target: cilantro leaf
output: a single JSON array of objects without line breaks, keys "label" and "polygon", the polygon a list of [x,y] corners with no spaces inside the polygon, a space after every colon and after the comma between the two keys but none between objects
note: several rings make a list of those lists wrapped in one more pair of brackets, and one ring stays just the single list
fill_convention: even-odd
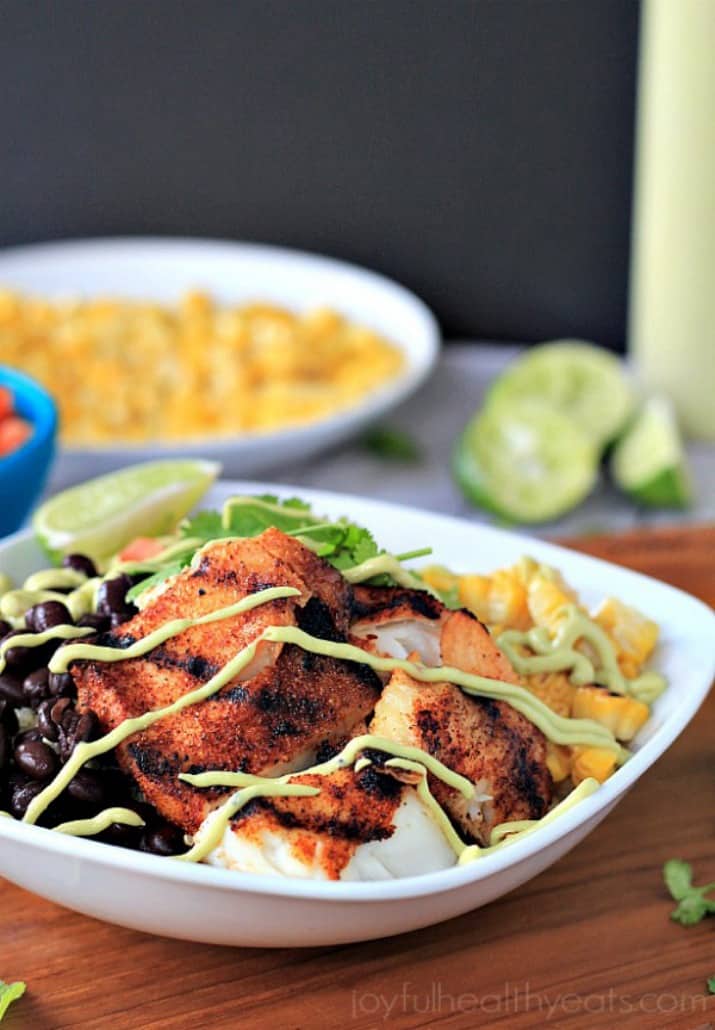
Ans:
[{"label": "cilantro leaf", "polygon": [[705,901],[696,893],[693,893],[680,900],[676,908],[671,914],[672,919],[684,926],[694,925],[700,922],[708,912],[708,907]]},{"label": "cilantro leaf", "polygon": [[707,989],[710,994],[715,994],[715,975],[707,979]]},{"label": "cilantro leaf", "polygon": [[676,900],[682,900],[688,894],[692,887],[692,867],[687,863],[678,859],[673,859],[666,861],[663,867],[663,872],[665,883],[672,897]]},{"label": "cilantro leaf", "polygon": [[247,498],[230,509],[228,529],[223,530],[223,534],[244,537],[252,537],[258,535],[271,526],[294,535],[301,529],[322,522],[312,514],[309,507],[297,498],[290,498],[282,502],[271,495],[263,495],[255,498],[255,503],[251,503],[251,499]]},{"label": "cilantro leaf", "polygon": [[[282,503],[283,507],[297,509],[310,512],[310,505],[306,502],[299,498],[295,497],[286,499]],[[259,495],[259,499],[266,500],[272,500],[274,503],[278,503],[278,498],[271,495]]]},{"label": "cilantro leaf", "polygon": [[[182,523],[181,532],[182,536],[199,540],[202,544],[214,540],[229,537],[255,537],[270,527],[274,527],[309,544],[317,554],[342,572],[383,553],[369,530],[346,519],[330,521],[317,517],[306,502],[296,497],[283,500],[274,495],[235,498],[233,506],[229,504],[227,526],[220,511],[202,511]],[[146,589],[179,571],[173,564],[131,589],[127,597],[131,600]],[[393,580],[386,574],[370,579],[370,585],[393,585]],[[405,559],[428,553],[429,548],[405,554]],[[187,555],[181,566],[189,563],[191,555]]]},{"label": "cilantro leaf", "polygon": [[126,594],[126,601],[132,602],[141,594],[146,590],[150,589],[158,585],[170,577],[179,573],[189,563],[188,560],[184,562],[171,562],[158,571],[133,586]]},{"label": "cilantro leaf", "polygon": [[378,457],[390,461],[397,461],[415,463],[421,458],[421,449],[413,437],[403,430],[386,426],[377,426],[367,431],[363,438],[365,448]]},{"label": "cilantro leaf", "polygon": [[350,568],[363,563],[378,555],[379,548],[370,531],[355,524],[346,524],[344,536],[339,549],[328,559],[335,568],[342,570]]},{"label": "cilantro leaf", "polygon": [[199,538],[205,540],[214,539],[224,535],[220,513],[216,511],[204,510],[183,521],[180,528],[181,535],[188,538]]},{"label": "cilantro leaf", "polygon": [[707,894],[715,890],[715,883],[708,884],[701,887],[694,886],[692,882],[692,867],[687,863],[678,859],[671,859],[664,864],[663,871],[664,881],[673,899],[679,903],[671,913],[671,919],[685,926],[695,925],[707,915],[715,912],[715,899],[707,898]]},{"label": "cilantro leaf", "polygon": [[6,983],[0,980],[0,1019],[1,1021],[10,1005],[24,994],[26,989],[26,984],[23,982]]}]

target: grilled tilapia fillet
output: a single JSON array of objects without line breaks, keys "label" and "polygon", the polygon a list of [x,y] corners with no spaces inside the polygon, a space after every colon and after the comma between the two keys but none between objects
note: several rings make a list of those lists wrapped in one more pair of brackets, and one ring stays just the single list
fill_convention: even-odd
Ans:
[{"label": "grilled tilapia fillet", "polygon": [[467,800],[434,777],[430,777],[430,789],[462,830],[482,844],[488,844],[491,827],[503,821],[540,818],[548,808],[551,792],[551,781],[545,762],[545,743],[541,732],[506,703],[466,696],[457,686],[446,683],[425,685],[413,680],[403,672],[395,672],[384,690],[370,727],[371,732],[425,750],[453,770],[468,778],[477,788],[476,798]]},{"label": "grilled tilapia fillet", "polygon": [[450,665],[491,678],[517,682],[517,677],[508,660],[498,647],[485,626],[465,609],[452,611],[436,598],[425,591],[398,588],[368,587],[355,587],[350,637],[354,643],[373,653],[401,659],[415,653],[420,661],[429,666]]},{"label": "grilled tilapia fillet", "polygon": [[[423,684],[398,671],[393,674],[377,705],[370,727],[370,732],[426,750],[450,768],[471,780],[477,787],[477,798],[470,802],[434,778],[430,779],[431,790],[461,828],[481,843],[487,844],[491,827],[503,821],[541,818],[551,801],[552,782],[546,763],[546,741],[541,731],[507,703],[467,695],[452,683]],[[443,615],[440,648],[442,664],[493,679],[518,683],[517,675],[484,626],[464,610]]]},{"label": "grilled tilapia fillet", "polygon": [[357,586],[354,590],[353,613],[350,632],[352,642],[373,653],[402,658],[415,651],[419,653],[421,660],[430,665],[440,665],[440,644],[442,629],[449,612],[440,601],[427,592],[414,589]]},{"label": "grilled tilapia fillet", "polygon": [[238,871],[316,879],[375,880],[418,874],[450,867],[455,863],[454,853],[412,785],[400,782],[387,772],[371,766],[356,772],[351,768],[341,769],[329,775],[299,774],[291,781],[317,787],[321,793],[312,797],[282,797],[258,799],[241,811],[226,830],[220,845],[210,854],[208,862]]},{"label": "grilled tilapia fillet", "polygon": [[[210,769],[239,770],[262,775],[276,775],[306,767],[324,742],[340,742],[372,711],[382,684],[369,667],[322,657],[289,645],[262,643],[251,666],[209,699],[163,719],[117,747],[120,765],[135,779],[144,795],[163,815],[193,834],[209,810],[224,797],[225,790],[198,790],[176,779],[180,772]],[[80,709],[94,709],[105,732],[126,719],[169,704],[208,680],[269,625],[296,626],[323,638],[342,640],[351,608],[350,588],[342,576],[296,541],[273,529],[254,539],[217,541],[203,549],[190,567],[178,575],[147,607],[101,642],[121,649],[174,618],[194,617],[231,605],[247,595],[274,586],[292,586],[300,591],[299,597],[277,600],[231,618],[188,629],[141,658],[114,663],[78,662],[72,666]]]}]

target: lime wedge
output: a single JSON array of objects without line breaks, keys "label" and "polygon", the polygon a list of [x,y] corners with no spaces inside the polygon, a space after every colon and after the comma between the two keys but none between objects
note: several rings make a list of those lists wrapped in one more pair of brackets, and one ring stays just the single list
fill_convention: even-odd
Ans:
[{"label": "lime wedge", "polygon": [[523,357],[515,361],[495,382],[488,394],[488,403],[511,409],[526,402],[536,401],[547,404],[572,418],[601,448],[617,437],[633,410],[633,394],[620,362],[614,355],[596,346],[577,340],[560,340],[530,349]]},{"label": "lime wedge", "polygon": [[180,520],[196,503],[220,472],[220,466],[215,462],[185,459],[155,462],[131,466],[86,482],[57,494],[38,508],[32,520],[33,527],[40,543],[55,561],[65,553],[80,552],[100,561],[119,550],[137,536],[148,536],[171,532]]},{"label": "lime wedge", "polygon": [[691,481],[676,421],[670,403],[663,397],[653,397],[646,402],[632,425],[613,450],[610,466],[612,475],[618,486],[640,504],[647,506],[681,508],[687,507],[692,501]]},{"label": "lime wedge", "polygon": [[532,403],[519,406],[515,410],[488,405],[469,422],[456,445],[453,461],[454,474],[466,497],[475,504],[511,521],[530,523],[544,522],[557,517],[572,508],[586,497],[596,481],[598,465],[598,447],[573,419],[546,405]]}]

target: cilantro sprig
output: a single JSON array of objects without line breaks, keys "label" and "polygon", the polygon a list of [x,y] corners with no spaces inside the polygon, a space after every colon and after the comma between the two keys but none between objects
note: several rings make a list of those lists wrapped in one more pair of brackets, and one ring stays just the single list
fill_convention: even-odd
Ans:
[{"label": "cilantro sprig", "polygon": [[[383,553],[369,530],[347,519],[328,521],[315,515],[309,505],[297,497],[281,500],[277,496],[266,494],[246,499],[228,509],[229,513],[226,524],[220,511],[204,510],[183,521],[180,528],[181,537],[197,541],[196,547],[188,551],[133,587],[127,594],[127,599],[131,601],[146,590],[156,586],[189,565],[196,549],[213,540],[231,537],[255,538],[271,526],[304,541],[319,555],[340,571],[349,569]],[[430,547],[397,556],[400,561],[432,553]],[[392,585],[391,577],[382,575],[375,577],[369,582],[373,585]]]},{"label": "cilantro sprig", "polygon": [[25,992],[27,985],[23,982],[6,983],[0,979],[0,1021],[2,1020],[10,1005],[21,997]]},{"label": "cilantro sprig", "polygon": [[316,553],[325,558],[337,569],[347,569],[376,556],[379,552],[378,546],[369,530],[347,520],[329,522],[315,515],[307,504],[298,498],[292,498],[282,501],[275,495],[258,495],[254,505],[248,502],[231,508],[228,524],[224,526],[221,514],[215,511],[203,511],[183,523],[181,529],[182,536],[200,539],[205,542],[224,537],[255,537],[272,526],[290,535],[310,540],[315,546]]},{"label": "cilantro sprig", "polygon": [[671,913],[671,919],[685,926],[695,925],[709,914],[715,914],[715,898],[708,898],[707,895],[715,892],[715,882],[698,887],[693,884],[693,872],[690,864],[679,859],[670,859],[663,865],[663,875],[665,884],[673,899],[679,903]]}]

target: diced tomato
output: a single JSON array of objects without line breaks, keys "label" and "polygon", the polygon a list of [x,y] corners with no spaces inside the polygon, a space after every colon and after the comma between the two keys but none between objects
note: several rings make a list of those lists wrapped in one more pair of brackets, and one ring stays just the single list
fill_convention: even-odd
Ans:
[{"label": "diced tomato", "polygon": [[160,553],[166,546],[155,538],[147,537],[138,537],[132,541],[120,552],[119,557],[121,561],[143,561],[151,558]]},{"label": "diced tomato", "polygon": [[8,415],[0,421],[0,457],[5,456],[11,453],[21,446],[30,436],[32,431],[31,425],[23,419],[14,415]]},{"label": "diced tomato", "polygon": [[13,398],[12,394],[8,388],[0,386],[0,421],[13,414]]}]

